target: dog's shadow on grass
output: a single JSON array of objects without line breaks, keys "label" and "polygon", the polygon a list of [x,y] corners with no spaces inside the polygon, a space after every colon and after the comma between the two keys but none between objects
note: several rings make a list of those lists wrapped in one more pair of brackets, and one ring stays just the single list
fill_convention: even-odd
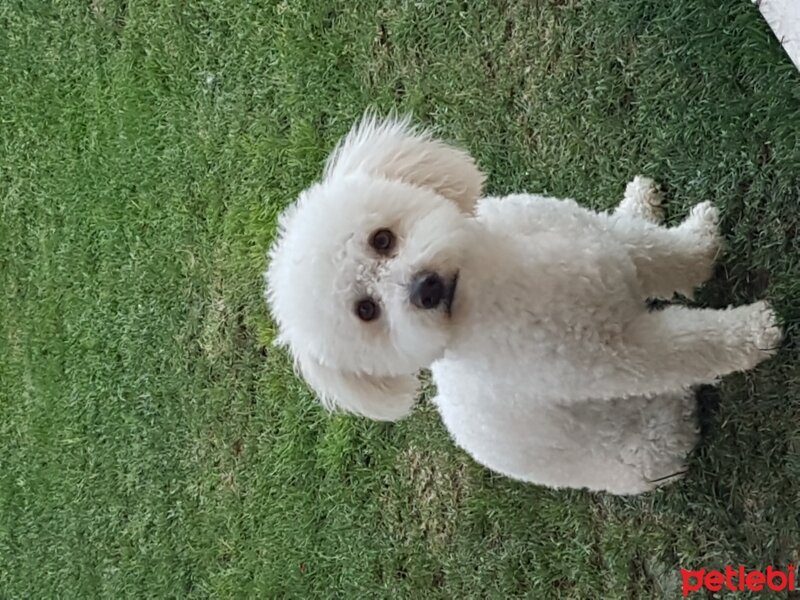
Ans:
[{"label": "dog's shadow on grass", "polygon": [[[769,275],[761,270],[745,271],[733,264],[722,262],[716,266],[713,276],[698,292],[694,301],[685,303],[700,307],[720,309],[756,301],[765,297],[769,284]],[[700,433],[699,448],[714,446],[715,422],[719,414],[723,396],[717,385],[700,385],[695,389]]]},{"label": "dog's shadow on grass", "polygon": [[713,276],[699,291],[697,295],[697,301],[700,306],[717,309],[733,305],[738,305],[764,299],[770,284],[770,278],[769,273],[762,269],[747,269],[740,264],[723,262],[716,266]]},{"label": "dog's shadow on grass", "polygon": [[714,386],[710,385],[701,385],[696,390],[697,412],[700,429],[700,446],[706,445],[710,440],[715,419],[719,412],[722,398],[720,391]]}]

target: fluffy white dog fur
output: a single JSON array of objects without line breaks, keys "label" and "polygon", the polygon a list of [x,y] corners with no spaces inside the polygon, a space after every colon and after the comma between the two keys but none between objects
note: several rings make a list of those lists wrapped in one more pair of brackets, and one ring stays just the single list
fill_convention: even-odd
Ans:
[{"label": "fluffy white dog fur", "polygon": [[772,311],[764,301],[726,310],[692,309],[675,305],[654,312],[645,300],[689,293],[708,278],[720,246],[716,209],[708,202],[697,205],[679,226],[660,227],[659,195],[652,182],[639,176],[628,185],[620,205],[611,213],[594,213],[572,201],[521,193],[501,198],[480,196],[484,177],[468,154],[413,128],[407,120],[367,117],[341,142],[328,161],[321,181],[311,186],[283,213],[266,276],[268,301],[279,328],[279,342],[288,346],[302,375],[328,408],[337,407],[375,419],[395,420],[407,415],[415,403],[418,370],[430,366],[438,391],[434,402],[455,441],[481,464],[513,478],[554,487],[587,488],[621,494],[638,494],[679,476],[698,435],[691,386],[754,367],[773,353],[782,336]]}]

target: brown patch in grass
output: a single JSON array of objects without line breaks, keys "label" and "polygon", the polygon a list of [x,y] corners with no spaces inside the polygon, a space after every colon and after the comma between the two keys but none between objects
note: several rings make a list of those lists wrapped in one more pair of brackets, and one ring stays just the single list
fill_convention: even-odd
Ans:
[{"label": "brown patch in grass", "polygon": [[115,2],[112,0],[90,0],[89,5],[89,9],[93,16],[99,21],[113,25],[116,30],[122,30],[126,24],[128,9],[128,4],[127,0],[119,0]]},{"label": "brown patch in grass", "polygon": [[104,16],[105,12],[105,0],[92,0],[90,3],[90,9],[92,13],[95,17],[100,18]]},{"label": "brown patch in grass", "polygon": [[398,456],[397,473],[400,486],[387,491],[385,501],[388,505],[391,513],[397,515],[402,507],[406,507],[412,524],[406,523],[401,529],[410,530],[413,537],[420,537],[435,551],[446,547],[457,529],[457,517],[469,487],[469,481],[464,463],[460,463],[458,454],[437,450],[423,450],[412,444]]},{"label": "brown patch in grass", "polygon": [[226,330],[229,317],[229,311],[223,293],[222,280],[216,277],[212,283],[209,295],[209,301],[203,316],[203,326],[199,341],[202,351],[209,360],[214,361],[224,354],[226,347]]}]

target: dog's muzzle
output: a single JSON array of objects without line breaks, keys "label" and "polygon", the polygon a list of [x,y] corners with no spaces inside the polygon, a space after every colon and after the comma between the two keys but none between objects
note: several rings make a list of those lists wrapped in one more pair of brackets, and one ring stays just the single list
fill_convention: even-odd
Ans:
[{"label": "dog's muzzle", "polygon": [[449,314],[455,292],[458,279],[457,273],[448,284],[439,274],[425,271],[415,275],[410,284],[409,289],[409,298],[411,303],[416,307],[425,310],[436,309],[443,306]]}]

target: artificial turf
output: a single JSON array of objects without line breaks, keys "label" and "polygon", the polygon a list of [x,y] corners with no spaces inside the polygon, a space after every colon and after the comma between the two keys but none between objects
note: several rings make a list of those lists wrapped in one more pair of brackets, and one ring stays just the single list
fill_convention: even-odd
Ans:
[{"label": "artificial turf", "polygon": [[[752,4],[746,0],[364,1],[225,2],[221,0],[3,0],[0,11],[0,598],[296,597],[303,598],[674,598],[680,595],[680,569],[744,564],[751,568],[800,562],[800,240],[800,78]],[[598,209],[615,205],[627,180],[640,172],[664,182],[673,223],[700,199],[719,205],[727,247],[716,276],[697,301],[711,307],[769,297],[787,326],[787,343],[774,360],[703,391],[704,439],[684,483],[639,498],[623,499],[577,491],[554,491],[510,481],[480,468],[449,441],[435,412],[424,402],[412,418],[392,426],[324,412],[293,374],[287,355],[271,346],[274,330],[261,297],[265,254],[278,212],[315,178],[331,145],[366,108],[404,110],[470,150],[488,174],[489,193],[531,190],[576,198]]]}]

